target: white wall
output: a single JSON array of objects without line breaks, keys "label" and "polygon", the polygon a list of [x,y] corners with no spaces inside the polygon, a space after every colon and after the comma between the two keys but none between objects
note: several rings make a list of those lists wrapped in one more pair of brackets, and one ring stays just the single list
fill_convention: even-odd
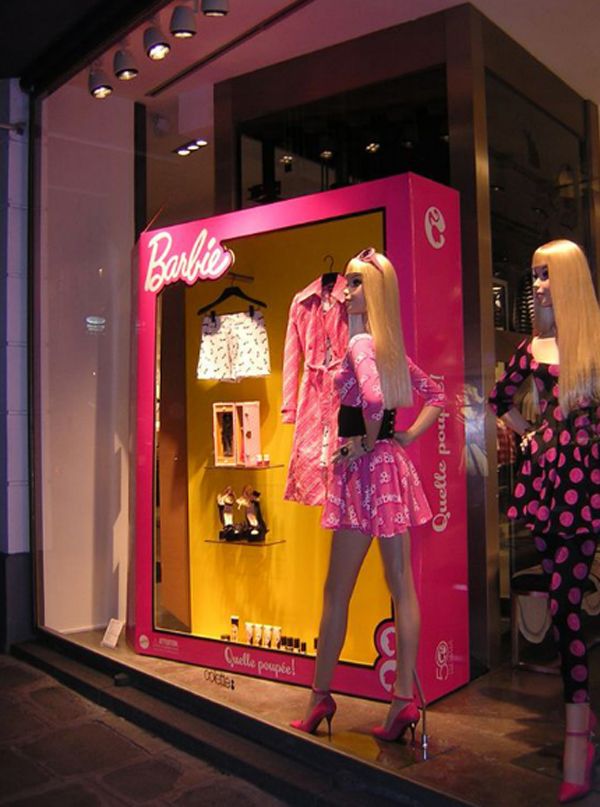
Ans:
[{"label": "white wall", "polygon": [[[41,263],[41,379],[44,410],[42,414],[44,621],[46,626],[65,632],[106,624],[109,618],[125,616],[128,528],[130,271],[130,253],[133,241],[133,103],[116,97],[101,103],[76,87],[66,85],[44,102]],[[90,333],[85,326],[88,316],[105,317],[105,327],[102,333]]]}]

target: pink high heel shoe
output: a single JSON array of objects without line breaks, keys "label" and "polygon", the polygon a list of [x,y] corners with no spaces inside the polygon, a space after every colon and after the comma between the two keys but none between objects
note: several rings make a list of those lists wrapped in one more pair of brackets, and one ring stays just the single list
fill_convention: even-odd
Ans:
[{"label": "pink high heel shoe", "polygon": [[327,719],[329,740],[331,737],[331,723],[337,708],[337,706],[329,691],[316,689],[313,686],[312,691],[320,698],[311,711],[306,720],[291,721],[290,726],[299,730],[310,734],[314,734],[323,719]]},{"label": "pink high heel shoe", "polygon": [[378,739],[389,741],[394,741],[400,739],[405,733],[407,728],[410,728],[413,744],[415,740],[415,728],[419,721],[420,715],[416,702],[413,698],[406,698],[394,695],[392,697],[392,701],[404,701],[407,705],[396,714],[388,730],[383,726],[379,726],[372,729],[372,734]]},{"label": "pink high heel shoe", "polygon": [[566,804],[584,798],[591,791],[592,783],[592,777],[595,755],[595,748],[589,738],[591,731],[595,728],[596,722],[595,716],[590,711],[590,730],[583,732],[566,732],[566,736],[585,736],[588,738],[586,746],[586,762],[585,767],[584,782],[580,784],[563,781],[560,787],[558,800],[560,804]]}]

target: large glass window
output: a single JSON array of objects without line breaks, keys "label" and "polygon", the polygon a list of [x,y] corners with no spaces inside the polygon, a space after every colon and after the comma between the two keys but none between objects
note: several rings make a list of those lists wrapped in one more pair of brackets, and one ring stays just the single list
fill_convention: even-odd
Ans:
[{"label": "large glass window", "polygon": [[[518,342],[533,329],[533,298],[530,265],[532,255],[537,246],[555,238],[567,238],[586,246],[586,230],[583,184],[584,168],[582,161],[583,144],[575,134],[493,75],[487,74],[486,82],[488,124],[493,272],[493,297],[497,370],[500,374]],[[511,575],[539,562],[528,531],[506,518],[520,450],[514,434],[498,422],[498,455],[501,564],[501,594],[508,599]],[[535,398],[530,388],[525,385],[520,394],[520,405],[526,417],[534,422],[537,417]]]},{"label": "large glass window", "polygon": [[245,122],[239,128],[241,143],[241,175],[240,206],[245,207],[358,183],[411,171],[449,185],[449,161],[445,69],[438,68],[369,86]]}]

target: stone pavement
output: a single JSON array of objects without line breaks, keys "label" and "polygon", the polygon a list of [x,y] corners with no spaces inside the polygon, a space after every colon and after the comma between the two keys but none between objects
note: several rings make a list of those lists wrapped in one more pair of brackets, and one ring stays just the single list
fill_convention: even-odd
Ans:
[{"label": "stone pavement", "polygon": [[175,748],[159,738],[85,699],[42,672],[7,655],[0,655],[0,805],[18,805],[22,807],[119,807],[126,805],[197,807],[225,807],[242,803],[246,807],[284,807],[284,803],[241,779],[222,772],[199,759]]}]

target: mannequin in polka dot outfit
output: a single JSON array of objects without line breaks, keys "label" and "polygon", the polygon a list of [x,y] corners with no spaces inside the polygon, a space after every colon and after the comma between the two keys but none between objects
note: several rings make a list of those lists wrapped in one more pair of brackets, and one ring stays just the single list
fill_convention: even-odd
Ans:
[{"label": "mannequin in polka dot outfit", "polygon": [[[558,239],[537,249],[532,264],[538,334],[521,342],[491,394],[490,404],[495,413],[522,437],[523,459],[507,516],[523,519],[533,534],[549,584],[553,631],[559,647],[566,708],[566,730],[563,776],[559,799],[562,804],[582,797],[590,791],[594,754],[591,737],[597,722],[589,703],[587,650],[581,633],[581,601],[600,533],[600,314],[587,261],[579,246],[569,241]],[[534,430],[512,403],[519,385],[532,375],[539,400],[540,421]]]}]

